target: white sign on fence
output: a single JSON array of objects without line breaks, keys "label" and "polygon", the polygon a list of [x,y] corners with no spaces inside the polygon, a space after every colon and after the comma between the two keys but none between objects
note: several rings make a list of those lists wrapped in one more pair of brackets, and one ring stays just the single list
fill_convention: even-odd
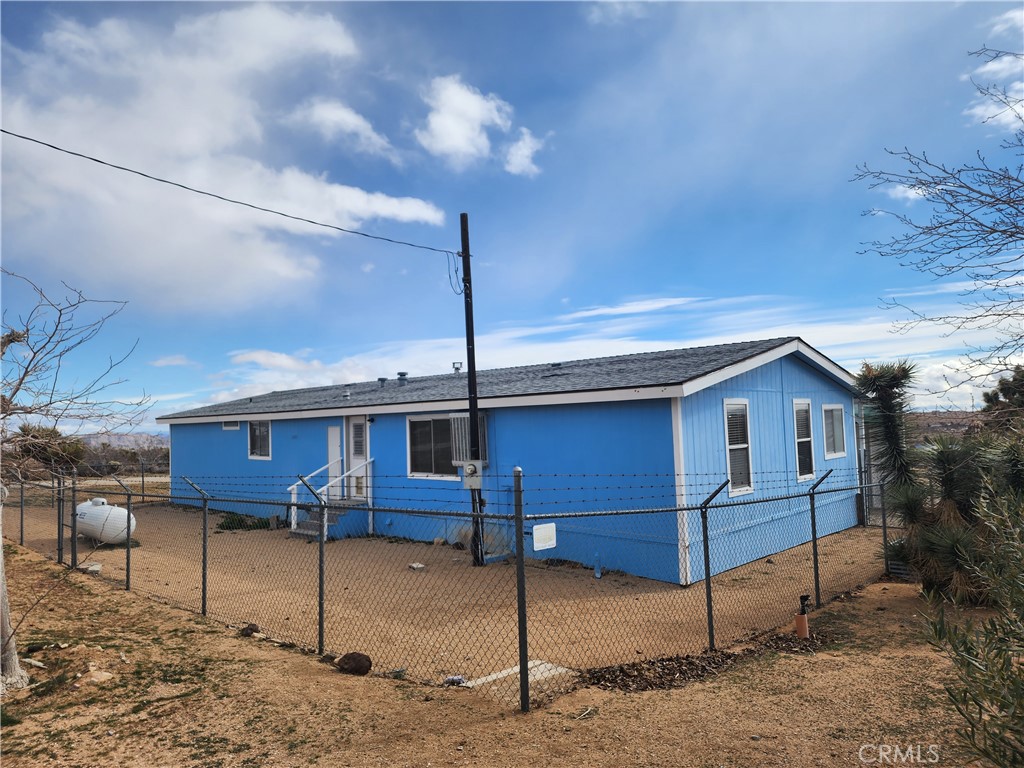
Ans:
[{"label": "white sign on fence", "polygon": [[532,529],[533,537],[533,547],[534,551],[539,551],[549,549],[556,547],[556,527],[555,523],[535,525]]}]

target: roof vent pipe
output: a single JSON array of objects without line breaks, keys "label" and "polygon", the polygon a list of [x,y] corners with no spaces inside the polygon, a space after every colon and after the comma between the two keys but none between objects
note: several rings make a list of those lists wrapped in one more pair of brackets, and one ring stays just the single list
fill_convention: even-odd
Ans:
[{"label": "roof vent pipe", "polygon": [[351,392],[347,390],[343,392],[343,399],[347,400],[351,398]]},{"label": "roof vent pipe", "polygon": [[378,381],[380,386],[380,388],[384,388],[385,384],[387,381],[387,377],[378,377]]},{"label": "roof vent pipe", "polygon": [[399,386],[405,386],[407,383],[408,372],[399,372],[397,373]]}]

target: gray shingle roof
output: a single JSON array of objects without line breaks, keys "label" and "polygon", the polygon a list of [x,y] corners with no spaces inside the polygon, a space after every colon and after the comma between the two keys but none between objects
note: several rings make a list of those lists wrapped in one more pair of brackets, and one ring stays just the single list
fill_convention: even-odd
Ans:
[{"label": "gray shingle roof", "polygon": [[[798,339],[794,337],[780,338],[535,365],[478,371],[478,395],[482,398],[593,391],[682,384],[730,366]],[[390,378],[382,388],[376,381],[281,391],[170,414],[158,418],[170,420],[190,418],[228,416],[401,404],[414,404],[467,398],[467,374],[448,374],[409,378],[404,386]]]}]

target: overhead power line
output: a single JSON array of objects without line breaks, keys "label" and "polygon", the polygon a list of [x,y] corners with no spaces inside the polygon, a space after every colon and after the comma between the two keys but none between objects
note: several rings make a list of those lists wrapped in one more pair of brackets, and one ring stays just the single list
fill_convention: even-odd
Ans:
[{"label": "overhead power line", "polygon": [[427,251],[444,254],[452,260],[459,255],[457,252],[371,234],[326,223],[231,198],[166,179],[71,150],[31,137],[0,128],[0,133],[27,141],[108,167],[136,175],[146,179],[179,188],[190,192],[248,208],[316,226],[370,239]]}]

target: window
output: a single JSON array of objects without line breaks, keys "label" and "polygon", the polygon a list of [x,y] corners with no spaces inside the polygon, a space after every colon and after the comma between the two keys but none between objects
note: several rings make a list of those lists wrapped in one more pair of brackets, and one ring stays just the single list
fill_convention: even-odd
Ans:
[{"label": "window", "polygon": [[811,417],[811,404],[809,400],[795,400],[794,405],[795,431],[798,481],[809,479],[814,477],[812,432]]},{"label": "window", "polygon": [[271,459],[270,426],[270,421],[249,421],[249,459]]},{"label": "window", "polygon": [[726,440],[727,446],[729,487],[730,495],[752,491],[752,480],[748,420],[748,404],[746,400],[725,400]]},{"label": "window", "polygon": [[239,421],[222,421],[222,430],[239,430]]},{"label": "window", "polygon": [[846,456],[844,408],[840,405],[823,405],[823,418],[826,459],[838,458]]},{"label": "window", "polygon": [[448,416],[436,418],[409,418],[408,423],[409,445],[409,475],[426,475],[458,478],[458,472],[453,464],[451,422]]}]

